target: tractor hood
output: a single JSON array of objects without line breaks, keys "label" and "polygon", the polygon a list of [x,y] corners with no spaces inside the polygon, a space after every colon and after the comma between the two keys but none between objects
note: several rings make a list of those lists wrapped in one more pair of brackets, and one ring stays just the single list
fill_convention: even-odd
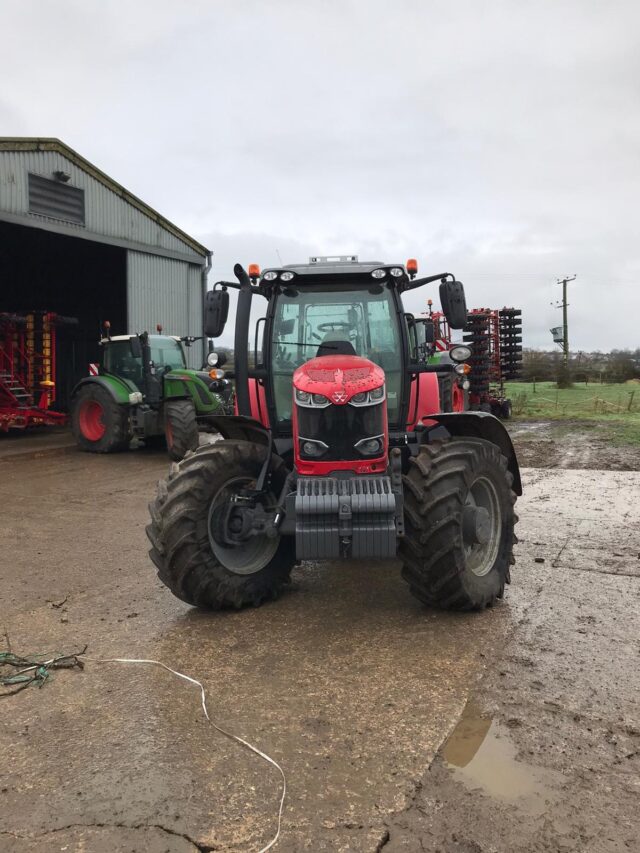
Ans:
[{"label": "tractor hood", "polygon": [[381,387],[384,383],[385,376],[383,369],[368,360],[354,355],[331,355],[313,358],[299,367],[293,374],[293,385],[299,391],[315,395],[322,395],[336,405],[345,405],[356,395],[365,393]]}]

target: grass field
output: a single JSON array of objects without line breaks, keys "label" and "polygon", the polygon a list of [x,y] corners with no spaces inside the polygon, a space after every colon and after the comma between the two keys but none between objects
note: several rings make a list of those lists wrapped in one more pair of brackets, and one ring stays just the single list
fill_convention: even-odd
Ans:
[{"label": "grass field", "polygon": [[521,420],[563,420],[596,422],[605,429],[613,442],[640,444],[640,383],[633,382],[618,384],[576,384],[572,389],[558,389],[553,382],[525,383],[515,382],[507,384],[507,394],[512,400],[514,418]]}]

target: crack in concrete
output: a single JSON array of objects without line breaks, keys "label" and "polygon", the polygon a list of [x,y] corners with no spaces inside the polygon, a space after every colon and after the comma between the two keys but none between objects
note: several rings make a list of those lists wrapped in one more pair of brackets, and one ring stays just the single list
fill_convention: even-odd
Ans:
[{"label": "crack in concrete", "polygon": [[188,835],[161,825],[144,823],[136,824],[114,823],[104,823],[96,822],[94,823],[74,823],[48,830],[34,835],[22,834],[8,830],[0,830],[0,835],[7,835],[17,839],[26,840],[36,840],[58,832],[78,828],[88,829],[97,828],[118,828],[137,831],[151,829],[156,829],[170,835],[182,838],[192,845],[200,853],[211,853],[219,848],[196,841]]}]

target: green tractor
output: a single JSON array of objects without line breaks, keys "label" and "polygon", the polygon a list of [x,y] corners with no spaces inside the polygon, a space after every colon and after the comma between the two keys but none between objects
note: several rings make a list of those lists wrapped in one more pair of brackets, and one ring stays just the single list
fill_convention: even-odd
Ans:
[{"label": "green tractor", "polygon": [[204,370],[187,369],[184,347],[202,338],[143,334],[110,336],[109,325],[105,323],[106,333],[100,342],[101,356],[96,373],[81,380],[72,392],[71,421],[73,434],[80,449],[88,452],[109,453],[127,449],[132,438],[142,438],[148,446],[166,446],[170,457],[179,462],[189,450],[195,450],[199,443],[199,431],[213,431],[207,420],[211,415],[233,414],[232,386],[221,369],[224,359],[221,354],[209,352]]}]

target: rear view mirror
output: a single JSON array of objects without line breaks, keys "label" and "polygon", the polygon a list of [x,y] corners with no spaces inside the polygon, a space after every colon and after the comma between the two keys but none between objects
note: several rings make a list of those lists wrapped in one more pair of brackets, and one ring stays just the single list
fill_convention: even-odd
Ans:
[{"label": "rear view mirror", "polygon": [[130,350],[132,357],[137,358],[142,358],[142,348],[140,340],[137,335],[130,338]]},{"label": "rear view mirror", "polygon": [[453,329],[463,329],[467,322],[467,310],[463,282],[446,280],[440,284],[439,293],[442,310],[448,322],[449,326]]},{"label": "rear view mirror", "polygon": [[229,293],[225,290],[213,290],[207,292],[205,296],[204,313],[204,333],[206,337],[212,338],[216,338],[220,336],[224,330],[228,315],[229,307]]},{"label": "rear view mirror", "polygon": [[435,342],[435,329],[434,324],[432,320],[424,320],[425,336],[425,342],[431,344]]}]

